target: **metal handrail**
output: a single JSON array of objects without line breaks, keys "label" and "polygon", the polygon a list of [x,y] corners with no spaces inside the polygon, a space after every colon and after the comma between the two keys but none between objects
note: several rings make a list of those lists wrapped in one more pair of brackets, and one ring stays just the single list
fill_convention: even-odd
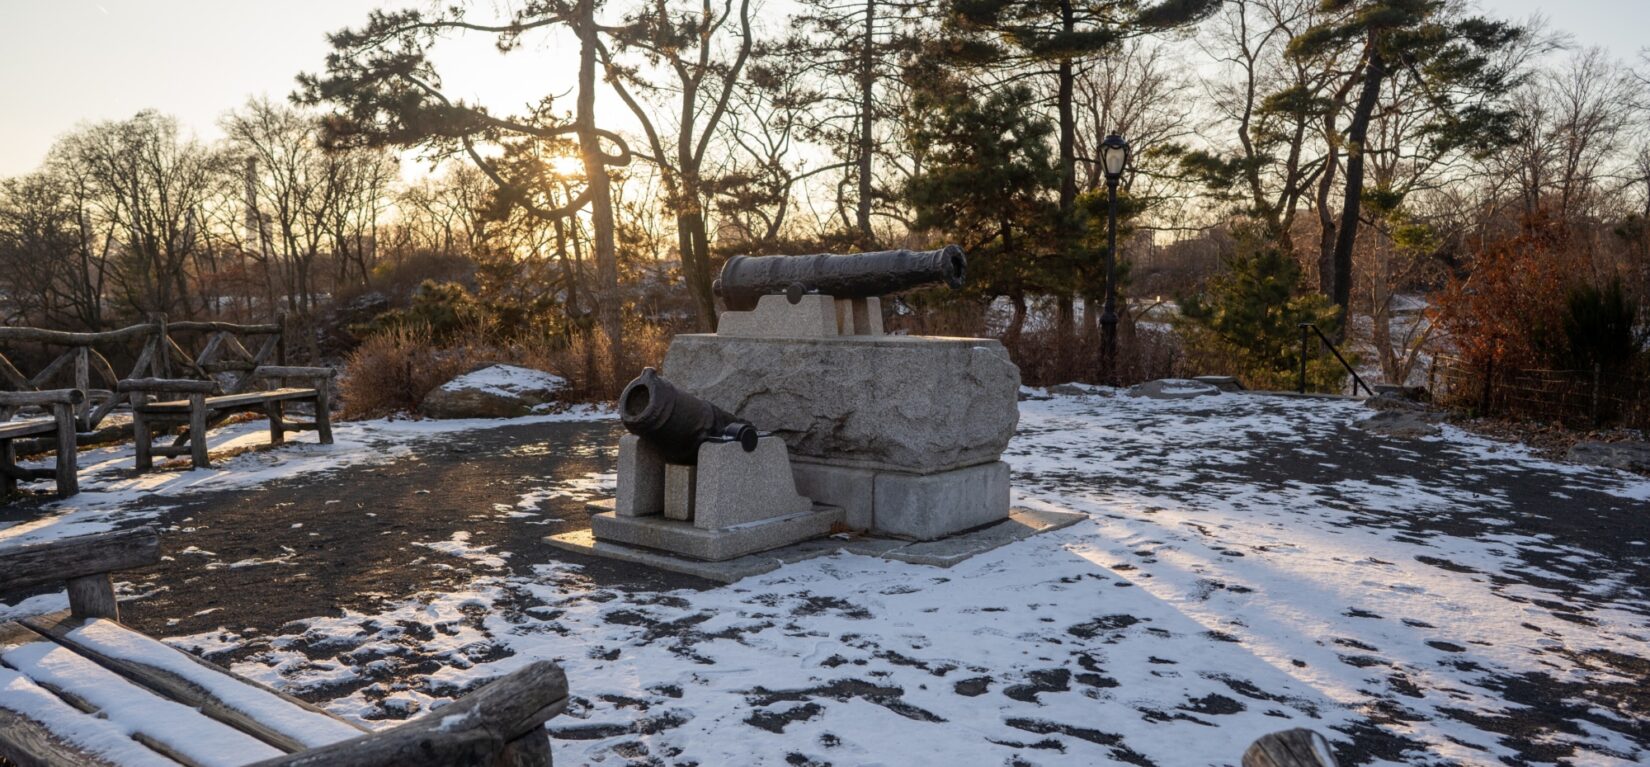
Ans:
[{"label": "metal handrail", "polygon": [[1301,332],[1301,350],[1299,384],[1299,393],[1306,394],[1307,370],[1307,349],[1309,342],[1308,328],[1314,332],[1351,376],[1354,382],[1352,391],[1355,396],[1360,385],[1369,396],[1374,396],[1372,389],[1366,384],[1352,367],[1342,356],[1332,341],[1313,323],[1299,323],[1298,327]]}]

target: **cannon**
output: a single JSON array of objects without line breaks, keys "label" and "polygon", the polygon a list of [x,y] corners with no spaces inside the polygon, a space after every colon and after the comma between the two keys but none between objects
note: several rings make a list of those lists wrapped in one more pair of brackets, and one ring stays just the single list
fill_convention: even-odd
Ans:
[{"label": "cannon", "polygon": [[658,374],[654,368],[648,367],[623,390],[619,399],[621,419],[626,429],[655,447],[667,463],[682,465],[696,465],[700,445],[706,442],[738,442],[747,453],[756,449],[759,436],[753,425],[734,416],[708,402],[683,391]]},{"label": "cannon", "polygon": [[763,295],[786,294],[795,302],[802,293],[820,293],[840,299],[870,298],[913,287],[942,281],[953,289],[961,288],[965,278],[966,258],[960,246],[949,245],[943,248],[927,251],[896,250],[856,254],[825,254],[790,256],[734,256],[726,262],[713,286],[731,311],[750,311]]}]

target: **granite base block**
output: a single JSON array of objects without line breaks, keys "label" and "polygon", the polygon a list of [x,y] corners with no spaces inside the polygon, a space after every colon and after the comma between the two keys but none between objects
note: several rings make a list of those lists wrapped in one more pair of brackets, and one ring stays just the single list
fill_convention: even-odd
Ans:
[{"label": "granite base block", "polygon": [[1035,535],[1061,529],[1088,518],[1082,513],[1016,508],[1004,522],[936,541],[918,542],[844,534],[812,539],[776,549],[719,561],[705,561],[643,547],[597,540],[590,530],[576,530],[554,535],[544,539],[552,546],[576,553],[628,562],[703,578],[720,583],[734,583],[743,578],[770,572],[783,565],[832,554],[845,553],[922,565],[949,568],[970,558]]},{"label": "granite base block", "polygon": [[816,501],[844,508],[846,527],[876,534],[916,540],[933,540],[1003,520],[1009,515],[1009,466],[999,461],[930,474],[911,474],[792,461],[798,491]]},{"label": "granite base block", "polygon": [[1005,462],[997,461],[939,473],[917,475],[891,472],[877,473],[874,485],[874,530],[881,534],[923,541],[933,540],[1004,520],[1009,516],[1009,467]]},{"label": "granite base block", "polygon": [[829,533],[842,520],[842,509],[817,504],[810,510],[797,514],[717,529],[702,529],[690,523],[660,517],[622,517],[609,510],[590,516],[591,530],[597,539],[677,553],[700,560],[720,561],[784,546]]}]

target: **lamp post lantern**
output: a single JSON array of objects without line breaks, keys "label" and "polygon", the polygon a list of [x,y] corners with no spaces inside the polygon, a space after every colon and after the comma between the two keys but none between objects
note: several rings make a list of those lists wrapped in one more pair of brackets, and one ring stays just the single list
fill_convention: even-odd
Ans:
[{"label": "lamp post lantern", "polygon": [[1130,160],[1130,147],[1121,135],[1114,132],[1103,140],[1099,148],[1108,192],[1108,246],[1106,252],[1106,285],[1103,309],[1100,319],[1102,338],[1101,358],[1104,383],[1116,386],[1116,334],[1118,319],[1116,308],[1116,263],[1117,193],[1120,182]]}]

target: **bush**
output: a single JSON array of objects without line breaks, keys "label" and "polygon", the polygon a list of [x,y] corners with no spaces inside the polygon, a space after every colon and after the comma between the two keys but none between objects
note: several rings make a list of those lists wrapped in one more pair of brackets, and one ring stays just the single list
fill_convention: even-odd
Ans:
[{"label": "bush", "polygon": [[1572,288],[1566,299],[1567,312],[1563,324],[1568,346],[1568,365],[1574,369],[1586,371],[1597,367],[1606,372],[1617,371],[1630,366],[1645,342],[1638,332],[1637,324],[1640,308],[1636,300],[1627,295],[1620,277],[1611,280],[1603,289],[1590,285],[1582,285]]},{"label": "bush", "polygon": [[385,329],[370,336],[348,356],[340,386],[344,418],[365,418],[380,417],[398,412],[413,412],[428,392],[455,376],[466,372],[484,359],[472,344],[460,344],[447,348],[436,348],[428,326],[406,325]]},{"label": "bush", "polygon": [[[1300,323],[1314,323],[1332,338],[1337,335],[1340,323],[1337,310],[1320,293],[1301,291],[1299,265],[1274,247],[1258,245],[1252,240],[1240,240],[1239,250],[1222,271],[1210,277],[1202,294],[1181,299],[1183,319],[1177,325],[1185,341],[1188,368],[1194,372],[1236,375],[1248,389],[1287,390],[1298,386],[1301,364]],[[1310,390],[1338,390],[1345,382],[1345,372],[1334,359],[1312,354],[1307,359],[1307,384]]]}]

